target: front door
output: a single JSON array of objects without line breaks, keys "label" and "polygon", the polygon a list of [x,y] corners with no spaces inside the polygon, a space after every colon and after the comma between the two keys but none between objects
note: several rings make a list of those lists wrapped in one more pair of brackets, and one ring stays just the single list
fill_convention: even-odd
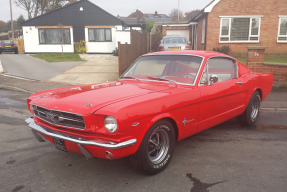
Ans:
[{"label": "front door", "polygon": [[[208,128],[232,118],[240,114],[244,106],[244,102],[247,95],[247,91],[243,89],[240,83],[240,78],[238,78],[238,67],[236,61],[232,59],[225,57],[215,57],[209,59],[206,64],[205,69],[203,73],[200,81],[199,88],[201,96],[200,112],[199,119],[199,124],[198,128],[200,132],[201,131]],[[212,75],[218,78],[218,82],[210,82],[210,78]]]}]

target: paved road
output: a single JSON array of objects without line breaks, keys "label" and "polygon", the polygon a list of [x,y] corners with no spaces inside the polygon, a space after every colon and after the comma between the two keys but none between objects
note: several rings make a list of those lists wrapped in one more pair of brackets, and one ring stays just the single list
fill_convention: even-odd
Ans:
[{"label": "paved road", "polygon": [[4,70],[5,73],[11,75],[22,77],[30,79],[41,80],[48,80],[58,75],[63,73],[64,71],[82,63],[83,62],[61,62],[49,63],[40,59],[29,56],[24,54],[3,53],[0,55],[0,59],[2,63]]},{"label": "paved road", "polygon": [[[31,115],[26,108],[25,100],[29,95],[23,93],[4,90],[0,90],[0,192],[17,191],[23,192],[60,191],[66,192],[81,191],[123,191],[142,192],[146,191],[167,192],[173,191],[178,192],[220,192],[224,191],[241,192],[249,191],[256,192],[274,191],[279,192],[285,192],[287,187],[287,129],[269,129],[274,126],[259,130],[255,126],[246,128],[239,125],[235,119],[226,122],[177,143],[173,159],[166,170],[156,176],[145,176],[137,173],[129,166],[127,158],[111,161],[100,159],[87,160],[81,155],[73,153],[65,153],[55,149],[51,143],[40,143],[36,140],[23,120]],[[259,121],[276,122],[281,125],[287,126],[287,111],[278,111],[262,110]],[[267,102],[273,102],[272,98]],[[276,111],[276,116],[272,114]]]}]

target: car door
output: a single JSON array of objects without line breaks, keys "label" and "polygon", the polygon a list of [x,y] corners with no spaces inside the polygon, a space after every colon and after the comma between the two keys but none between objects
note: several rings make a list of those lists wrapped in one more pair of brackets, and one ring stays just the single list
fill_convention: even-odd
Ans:
[{"label": "car door", "polygon": [[[213,57],[207,60],[198,88],[199,87],[201,98],[199,118],[199,125],[198,127],[199,131],[203,130],[225,121],[236,116],[240,114],[244,106],[244,102],[247,95],[247,90],[242,89],[242,83],[240,78],[238,78],[238,66],[236,61],[228,57]],[[209,78],[213,75],[218,77],[218,82],[211,82]]]}]

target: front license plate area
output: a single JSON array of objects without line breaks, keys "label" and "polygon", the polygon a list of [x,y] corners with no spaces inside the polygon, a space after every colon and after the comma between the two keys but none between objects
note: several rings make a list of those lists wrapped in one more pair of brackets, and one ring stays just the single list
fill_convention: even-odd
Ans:
[{"label": "front license plate area", "polygon": [[67,152],[66,146],[65,145],[64,140],[57,138],[52,138],[54,142],[55,147],[60,150],[66,152]]}]

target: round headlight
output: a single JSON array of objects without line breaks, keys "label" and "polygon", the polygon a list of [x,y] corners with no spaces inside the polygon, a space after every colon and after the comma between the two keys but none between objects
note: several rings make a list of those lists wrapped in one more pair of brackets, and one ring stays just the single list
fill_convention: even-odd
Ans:
[{"label": "round headlight", "polygon": [[104,122],[105,129],[110,133],[114,133],[116,132],[118,127],[117,122],[115,118],[111,116],[106,116]]}]

